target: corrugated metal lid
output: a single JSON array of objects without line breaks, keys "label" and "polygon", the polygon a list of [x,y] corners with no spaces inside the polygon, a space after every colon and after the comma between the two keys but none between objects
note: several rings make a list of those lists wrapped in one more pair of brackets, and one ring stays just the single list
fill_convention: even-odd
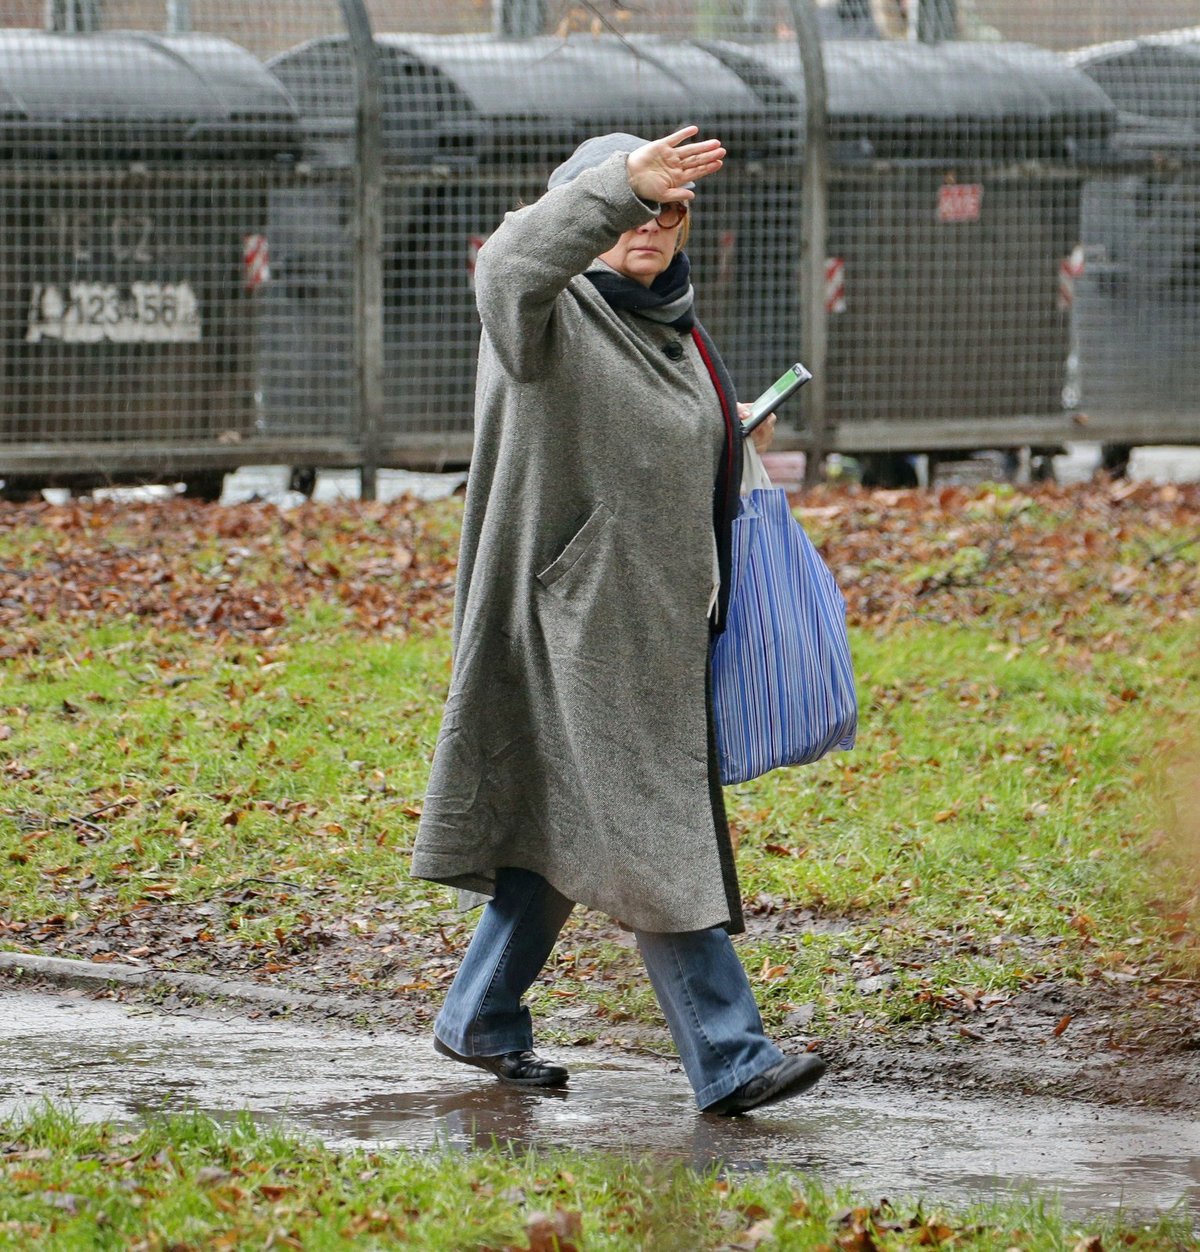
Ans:
[{"label": "corrugated metal lid", "polygon": [[175,142],[238,144],[240,138],[255,146],[287,146],[294,143],[296,108],[280,83],[248,51],[227,40],[204,34],[164,36],[141,32],[64,34],[27,30],[0,31],[0,142],[9,145],[22,136],[36,136],[43,150],[55,133],[73,150],[108,146],[117,134],[128,140],[141,125],[145,142],[156,148],[170,132]]},{"label": "corrugated metal lid", "polygon": [[[785,92],[772,101],[754,90],[742,77],[699,45],[650,37],[577,36],[507,40],[488,35],[446,36],[380,34],[385,143],[390,159],[418,162],[473,160],[500,155],[560,160],[567,149],[588,135],[614,130],[641,132],[693,122],[739,135],[745,149],[767,150],[796,140],[796,113]],[[276,58],[271,65],[314,119],[340,103],[343,114],[352,100],[345,88],[350,59],[344,40],[317,40]],[[319,66],[326,70],[325,86],[305,87],[304,78],[314,79]]]},{"label": "corrugated metal lid", "polygon": [[1106,92],[1120,111],[1121,130],[1130,138],[1135,131],[1151,146],[1175,146],[1200,142],[1200,26],[1161,33],[1136,40],[1127,40],[1096,45],[1068,54],[1066,61],[1093,79]]},{"label": "corrugated metal lid", "polygon": [[611,36],[502,40],[489,36],[448,37],[381,35],[376,39],[381,47],[402,52],[445,73],[481,116],[597,116],[634,108],[677,117],[699,108],[702,112],[762,116],[762,104],[739,77],[698,46],[647,37],[626,39]]},{"label": "corrugated metal lid", "polygon": [[[823,44],[832,137],[844,153],[857,148],[865,154],[903,158],[926,156],[1060,156],[1067,135],[1101,143],[1110,131],[1115,111],[1109,99],[1088,79],[1045,50],[1021,44],[950,42],[931,44],[837,40]],[[706,43],[731,63],[749,63],[743,72],[765,71],[779,79],[803,109],[804,81],[798,49],[791,40],[754,46]]]}]

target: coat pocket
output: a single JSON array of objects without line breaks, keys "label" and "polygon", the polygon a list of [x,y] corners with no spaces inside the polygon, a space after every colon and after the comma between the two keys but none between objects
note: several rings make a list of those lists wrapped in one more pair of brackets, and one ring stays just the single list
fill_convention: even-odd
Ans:
[{"label": "coat pocket", "polygon": [[583,560],[613,519],[612,511],[601,501],[559,555],[544,569],[536,574],[538,581],[547,589],[551,588],[568,574]]}]

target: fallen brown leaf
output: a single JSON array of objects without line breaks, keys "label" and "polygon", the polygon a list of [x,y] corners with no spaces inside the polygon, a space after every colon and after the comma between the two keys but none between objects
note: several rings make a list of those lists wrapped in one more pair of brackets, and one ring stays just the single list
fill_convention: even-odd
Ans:
[{"label": "fallen brown leaf", "polygon": [[856,1221],[850,1224],[847,1229],[838,1234],[836,1241],[839,1248],[846,1252],[879,1252],[878,1246],[868,1225]]},{"label": "fallen brown leaf", "polygon": [[580,1252],[578,1241],[583,1237],[582,1217],[581,1212],[559,1208],[552,1214],[537,1212],[530,1215],[526,1228],[528,1243],[527,1252]]}]

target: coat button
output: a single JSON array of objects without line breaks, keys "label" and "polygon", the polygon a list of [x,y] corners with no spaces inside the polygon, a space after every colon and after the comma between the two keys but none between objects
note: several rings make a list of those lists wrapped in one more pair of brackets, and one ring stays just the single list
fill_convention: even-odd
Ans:
[{"label": "coat button", "polygon": [[683,346],[678,340],[666,343],[663,347],[664,354],[671,360],[676,361],[681,360],[684,354]]}]

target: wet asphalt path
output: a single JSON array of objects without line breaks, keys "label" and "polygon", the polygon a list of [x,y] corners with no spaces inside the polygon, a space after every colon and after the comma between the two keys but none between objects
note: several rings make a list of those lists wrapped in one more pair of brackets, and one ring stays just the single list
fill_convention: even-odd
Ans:
[{"label": "wet asphalt path", "polygon": [[72,1103],[83,1117],[128,1120],[164,1106],[197,1108],[220,1118],[247,1107],[262,1121],[280,1120],[336,1146],[430,1148],[440,1144],[462,1149],[501,1143],[626,1151],[678,1158],[701,1168],[757,1169],[770,1164],[816,1173],[827,1184],[849,1183],[868,1200],[923,1195],[956,1204],[1034,1188],[1057,1190],[1068,1213],[1163,1210],[1182,1201],[1200,1229],[1200,1126],[1184,1117],[1131,1108],[1111,1109],[1067,1101],[931,1097],[920,1090],[837,1083],[751,1118],[722,1119],[697,1115],[683,1074],[664,1061],[585,1049],[564,1049],[573,1077],[565,1095],[520,1093],[436,1056],[424,1040],[273,1021],[170,1015],[68,992],[42,995],[0,986],[0,1115],[48,1100]]}]

